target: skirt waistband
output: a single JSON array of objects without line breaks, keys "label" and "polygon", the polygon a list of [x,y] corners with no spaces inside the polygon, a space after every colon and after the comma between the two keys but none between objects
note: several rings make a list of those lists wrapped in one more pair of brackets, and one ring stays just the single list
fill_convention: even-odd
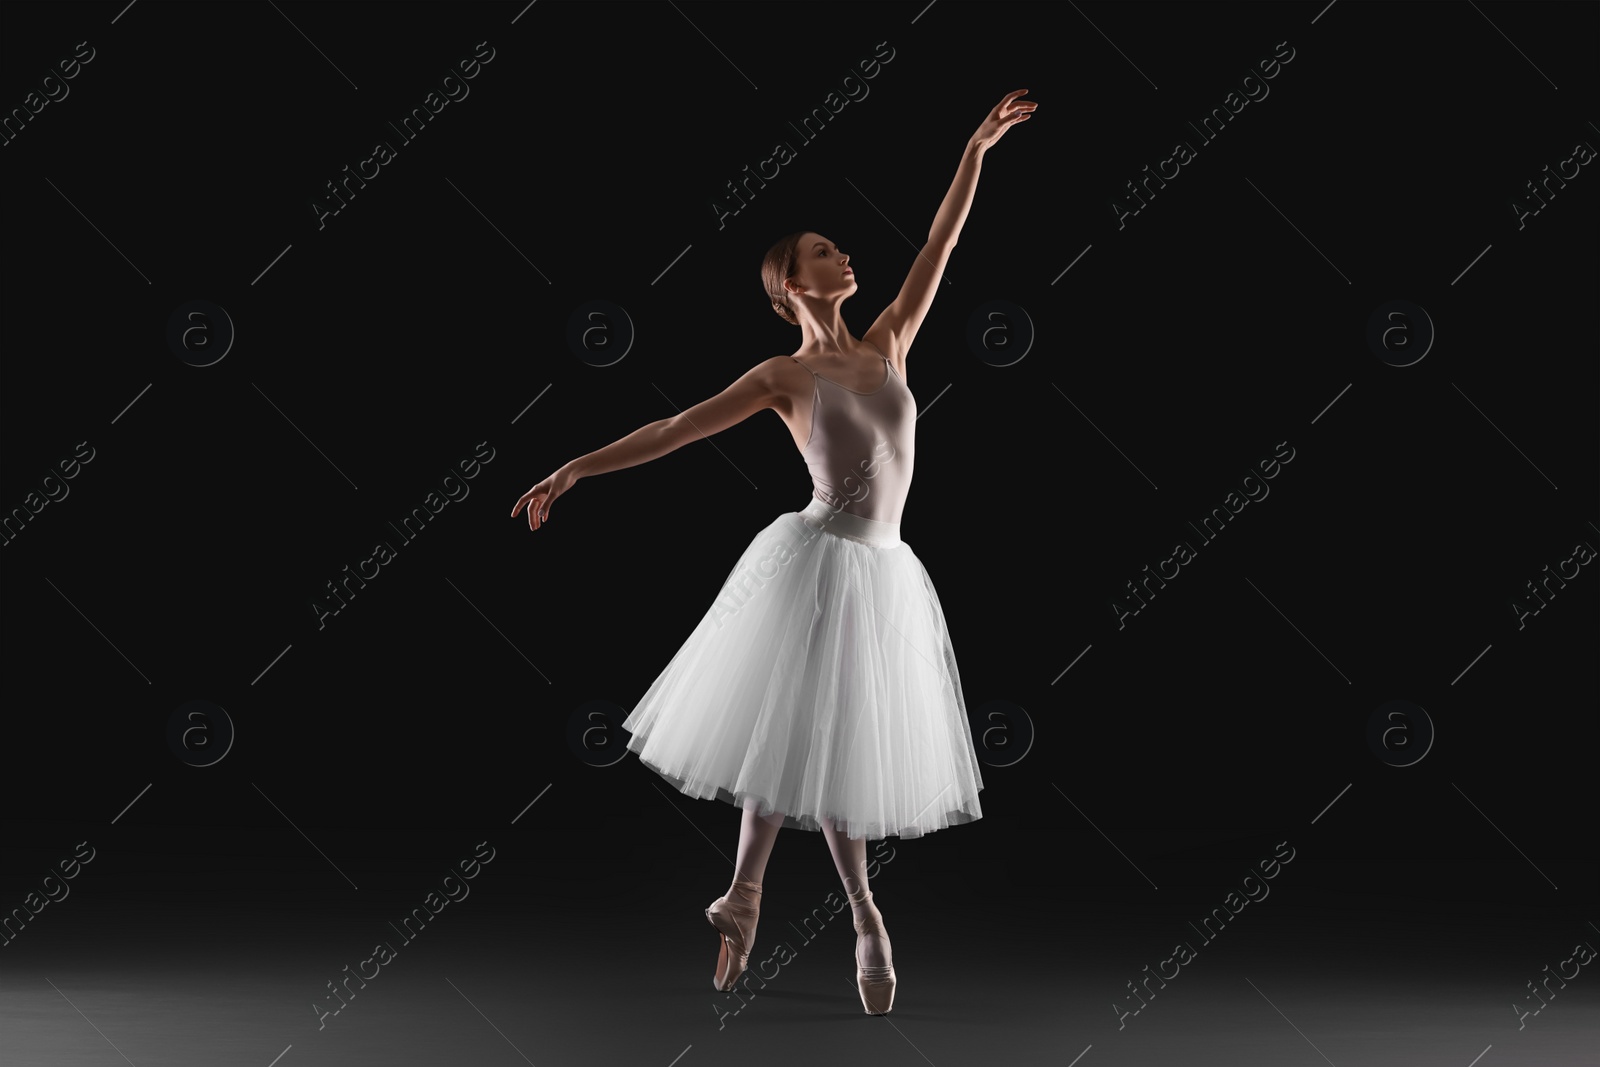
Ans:
[{"label": "skirt waistband", "polygon": [[892,547],[900,544],[900,524],[874,520],[842,511],[813,496],[807,507],[796,513],[811,528],[877,547]]}]

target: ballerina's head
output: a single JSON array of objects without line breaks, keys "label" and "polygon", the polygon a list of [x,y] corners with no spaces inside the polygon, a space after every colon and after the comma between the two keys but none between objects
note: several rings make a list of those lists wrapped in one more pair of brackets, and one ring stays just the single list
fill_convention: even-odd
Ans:
[{"label": "ballerina's head", "polygon": [[798,310],[803,301],[809,301],[820,317],[826,318],[824,310],[829,304],[836,304],[856,291],[856,281],[847,255],[825,237],[814,232],[804,231],[783,237],[766,253],[761,270],[763,283],[774,312],[791,324],[800,325]]}]

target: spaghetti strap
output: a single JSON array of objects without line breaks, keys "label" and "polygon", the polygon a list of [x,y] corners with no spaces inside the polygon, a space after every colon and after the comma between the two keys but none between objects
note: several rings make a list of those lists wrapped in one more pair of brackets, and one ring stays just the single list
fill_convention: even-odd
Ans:
[{"label": "spaghetti strap", "polygon": [[902,377],[890,359],[873,343],[862,338],[863,341],[872,347],[877,351],[886,364],[892,375],[896,377]]},{"label": "spaghetti strap", "polygon": [[[821,374],[801,361],[797,357],[791,356],[789,358],[810,370],[816,382],[826,381],[850,393],[860,396],[872,395],[883,390],[895,378],[899,376],[892,362],[878,350],[880,357],[885,364],[885,373],[883,383],[876,389],[865,393],[843,385]],[[872,345],[876,351],[877,346]]]}]

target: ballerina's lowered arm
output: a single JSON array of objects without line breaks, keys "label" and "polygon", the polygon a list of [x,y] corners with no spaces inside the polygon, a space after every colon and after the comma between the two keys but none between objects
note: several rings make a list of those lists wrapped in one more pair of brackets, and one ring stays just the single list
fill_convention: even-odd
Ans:
[{"label": "ballerina's lowered arm", "polygon": [[519,497],[510,515],[514,518],[526,507],[530,530],[537,530],[548,519],[551,504],[581,478],[623,469],[657,459],[691,442],[714,435],[767,408],[777,406],[784,394],[777,369],[787,362],[787,357],[773,357],[751,368],[720,393],[670,417],[652,422],[601,448],[570,461]]}]

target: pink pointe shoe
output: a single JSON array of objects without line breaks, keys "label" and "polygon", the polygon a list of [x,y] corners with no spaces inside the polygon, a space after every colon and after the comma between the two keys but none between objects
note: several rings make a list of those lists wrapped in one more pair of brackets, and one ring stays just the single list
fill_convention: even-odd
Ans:
[{"label": "pink pointe shoe", "polygon": [[[886,1015],[891,1011],[896,987],[896,978],[888,945],[887,936],[880,919],[869,918],[854,921],[857,937],[856,955],[857,959],[857,984],[864,1010],[867,1014]],[[883,966],[863,966],[861,962],[861,949],[863,940],[869,937],[878,938],[885,948],[884,956],[891,961]],[[871,902],[872,894],[869,890],[862,899]]]},{"label": "pink pointe shoe", "polygon": [[713,981],[715,990],[725,992],[730,991],[747,968],[759,913],[760,884],[736,880],[732,885],[756,896],[756,902],[753,906],[726,895],[720,897],[705,909],[705,915],[719,934],[719,954]]}]

